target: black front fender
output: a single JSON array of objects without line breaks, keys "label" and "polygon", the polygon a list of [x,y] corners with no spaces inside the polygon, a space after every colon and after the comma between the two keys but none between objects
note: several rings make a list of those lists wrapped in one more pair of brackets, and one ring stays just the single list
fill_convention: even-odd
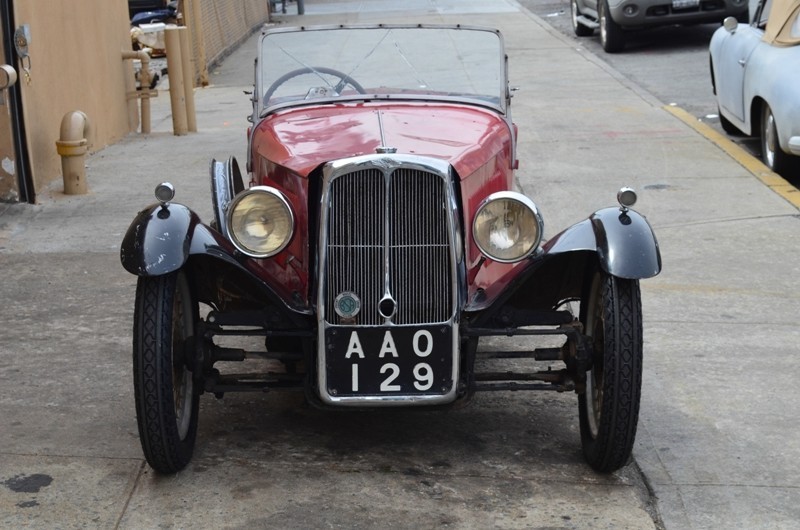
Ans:
[{"label": "black front fender", "polygon": [[600,265],[604,271],[614,276],[630,279],[642,279],[652,277],[658,274],[662,267],[660,251],[654,232],[645,218],[633,210],[623,212],[618,208],[607,208],[596,212],[587,219],[569,228],[548,241],[543,249],[545,255],[554,255],[566,252],[585,251],[592,251],[596,252]]},{"label": "black front fender", "polygon": [[189,257],[195,228],[200,222],[199,217],[184,205],[172,203],[167,205],[153,205],[141,211],[132,222],[123,239],[120,251],[121,264],[129,272],[138,276],[156,276],[166,274],[182,267]]},{"label": "black front fender", "polygon": [[632,210],[622,213],[619,208],[608,208],[596,212],[586,219],[570,227],[547,241],[540,251],[531,258],[527,265],[503,290],[494,300],[473,302],[465,310],[482,314],[475,316],[474,325],[483,325],[502,312],[505,307],[534,309],[544,311],[551,310],[565,300],[580,298],[584,292],[586,280],[594,269],[599,268],[614,276],[630,279],[643,279],[657,275],[661,269],[661,258],[658,243],[650,226],[644,217]]},{"label": "black front fender", "polygon": [[[120,256],[123,267],[129,272],[138,276],[158,276],[170,273],[185,266],[192,270],[200,300],[219,308],[227,307],[252,309],[252,300],[258,300],[256,309],[264,309],[265,304],[275,308],[297,326],[307,326],[307,322],[300,315],[309,316],[311,312],[303,297],[296,297],[279,282],[261,276],[252,261],[236,259],[233,245],[216,231],[203,224],[198,215],[184,205],[172,203],[165,206],[153,205],[140,212],[130,226],[123,239]],[[219,288],[220,282],[229,282],[229,292]]]}]

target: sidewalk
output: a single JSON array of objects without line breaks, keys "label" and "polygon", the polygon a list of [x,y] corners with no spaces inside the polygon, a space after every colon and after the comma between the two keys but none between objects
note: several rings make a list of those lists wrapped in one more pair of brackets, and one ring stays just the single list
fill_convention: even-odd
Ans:
[{"label": "sidewalk", "polygon": [[0,351],[0,526],[42,528],[339,528],[656,528],[648,485],[665,528],[800,528],[800,429],[796,417],[800,300],[798,252],[800,232],[798,209],[766,186],[741,164],[598,59],[572,44],[511,0],[305,1],[306,16],[276,15],[276,24],[315,24],[393,22],[458,23],[499,27],[505,35],[515,96],[511,107],[519,127],[519,187],[540,205],[548,236],[614,202],[617,189],[632,185],[641,195],[637,208],[652,222],[663,251],[664,273],[642,283],[645,318],[645,372],[635,464],[609,477],[594,475],[580,456],[576,401],[573,395],[481,395],[465,410],[427,413],[394,411],[360,415],[321,412],[304,406],[298,395],[203,396],[196,457],[188,469],[173,477],[156,477],[143,461],[137,434],[131,384],[130,341],[135,279],[119,266],[119,243],[135,213],[152,201],[155,184],[167,179],[177,187],[176,200],[191,205],[205,220],[211,217],[208,168],[211,157],[245,159],[245,140],[255,45],[255,35],[212,72],[212,85],[195,91],[199,133],[173,137],[167,92],[153,100],[153,134],[131,136],[94,154],[88,161],[89,195],[63,196],[56,185],[34,205],[0,205],[1,332]]}]

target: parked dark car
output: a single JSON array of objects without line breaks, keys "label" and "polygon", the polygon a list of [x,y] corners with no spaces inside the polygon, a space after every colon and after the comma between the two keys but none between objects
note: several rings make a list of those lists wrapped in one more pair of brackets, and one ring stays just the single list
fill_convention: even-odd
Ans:
[{"label": "parked dark car", "polygon": [[[235,159],[211,162],[211,199],[215,218],[206,225],[190,207],[172,201],[176,192],[168,182],[156,187],[157,202],[138,213],[121,244],[121,264],[138,278],[134,315],[133,348],[134,388],[140,438],[147,461],[156,471],[172,474],[188,464],[195,446],[200,394],[255,390],[302,390],[310,403],[322,408],[443,407],[466,403],[477,391],[552,390],[577,393],[583,454],[594,469],[607,473],[627,464],[635,438],[640,398],[643,349],[639,280],[660,273],[661,259],[656,239],[646,219],[631,208],[637,197],[631,188],[620,189],[615,206],[600,209],[545,241],[542,214],[530,198],[514,190],[517,129],[511,117],[507,64],[501,33],[492,29],[457,26],[382,26],[279,28],[264,32],[259,42],[245,180]],[[227,370],[229,364],[251,358],[265,359],[269,368],[245,375]],[[484,337],[512,337],[516,350],[483,350],[478,343]],[[264,347],[255,352],[221,343],[233,337],[261,337]],[[498,361],[503,368],[482,369],[484,360]],[[538,336],[558,344],[532,344]]]},{"label": "parked dark car", "polygon": [[593,35],[595,29],[599,28],[602,48],[610,54],[623,51],[629,31],[678,24],[721,23],[727,16],[732,16],[746,23],[749,15],[748,0],[570,0],[572,24],[575,34],[580,37]]},{"label": "parked dark car", "polygon": [[128,0],[129,16],[132,20],[136,14],[151,11],[157,11],[167,9],[168,0]]}]

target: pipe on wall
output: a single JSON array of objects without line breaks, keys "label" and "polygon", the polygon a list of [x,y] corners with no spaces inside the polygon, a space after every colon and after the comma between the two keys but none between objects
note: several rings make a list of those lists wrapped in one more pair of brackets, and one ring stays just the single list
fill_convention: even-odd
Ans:
[{"label": "pipe on wall", "polygon": [[141,101],[141,132],[148,135],[151,131],[151,122],[150,99],[151,95],[150,86],[150,71],[149,67],[150,61],[150,56],[146,51],[142,50],[137,51],[123,50],[122,55],[123,60],[139,59],[141,61],[140,80],[140,84],[141,90],[137,91],[134,97],[138,97]]},{"label": "pipe on wall", "polygon": [[84,112],[77,110],[66,113],[62,119],[60,129],[60,136],[56,143],[57,152],[61,156],[63,181],[65,194],[86,194],[88,190],[85,167],[85,156],[89,148],[90,121]]}]

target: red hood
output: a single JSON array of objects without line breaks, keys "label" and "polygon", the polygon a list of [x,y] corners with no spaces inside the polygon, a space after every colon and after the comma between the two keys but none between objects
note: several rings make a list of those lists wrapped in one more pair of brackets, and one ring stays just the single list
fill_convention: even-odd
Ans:
[{"label": "red hood", "polygon": [[322,163],[336,159],[376,153],[376,148],[382,146],[396,148],[398,153],[433,157],[450,162],[462,177],[469,175],[502,150],[508,149],[510,154],[511,136],[505,121],[491,111],[463,105],[420,103],[361,103],[305,107],[278,112],[262,121],[254,132],[253,152],[304,177]]}]

